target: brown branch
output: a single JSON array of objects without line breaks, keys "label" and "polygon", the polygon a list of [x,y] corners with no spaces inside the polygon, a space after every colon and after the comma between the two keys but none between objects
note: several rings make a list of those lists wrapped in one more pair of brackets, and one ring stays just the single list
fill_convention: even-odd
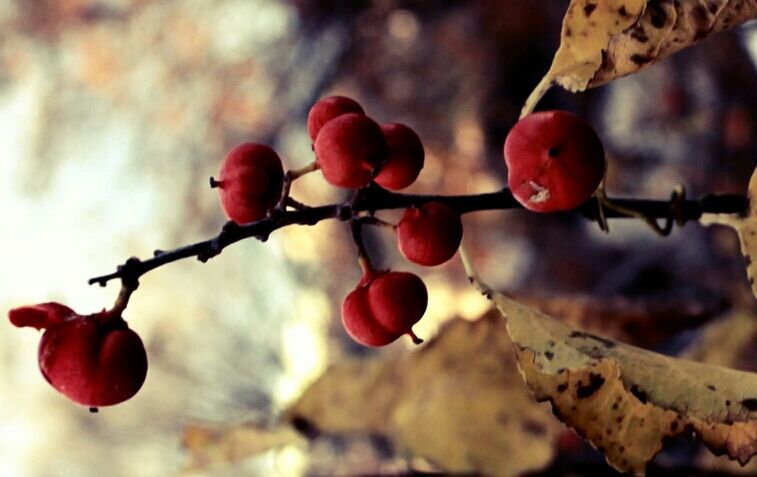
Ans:
[{"label": "brown branch", "polygon": [[[118,267],[115,272],[90,279],[89,283],[104,286],[109,280],[120,279],[124,287],[135,289],[141,276],[154,269],[175,261],[192,257],[204,262],[221,253],[224,248],[241,240],[253,237],[265,242],[271,233],[280,228],[292,225],[313,225],[328,219],[351,221],[357,213],[406,208],[434,201],[443,202],[462,214],[477,211],[515,209],[523,208],[513,197],[509,189],[484,194],[452,196],[397,194],[372,185],[361,190],[351,199],[342,203],[282,211],[267,218],[244,225],[227,222],[216,237],[168,251],[156,250],[153,257],[143,260],[133,257]],[[713,195],[697,200],[662,201],[627,199],[609,199],[617,206],[617,210],[605,209],[604,214],[606,218],[634,218],[618,210],[633,210],[651,219],[667,219],[681,225],[688,221],[699,219],[703,213],[743,214],[747,210],[748,201],[746,197],[738,195]],[[592,198],[572,211],[590,220],[599,220],[599,206],[596,199]]]}]

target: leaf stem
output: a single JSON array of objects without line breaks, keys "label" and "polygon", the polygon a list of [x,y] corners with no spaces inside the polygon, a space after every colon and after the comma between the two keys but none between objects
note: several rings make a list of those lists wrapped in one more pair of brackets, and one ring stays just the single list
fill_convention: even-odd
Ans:
[{"label": "leaf stem", "polygon": [[491,300],[493,295],[493,291],[480,277],[475,269],[472,259],[468,252],[465,243],[465,237],[458,250],[458,251],[469,282],[474,285],[479,292],[488,299]]}]

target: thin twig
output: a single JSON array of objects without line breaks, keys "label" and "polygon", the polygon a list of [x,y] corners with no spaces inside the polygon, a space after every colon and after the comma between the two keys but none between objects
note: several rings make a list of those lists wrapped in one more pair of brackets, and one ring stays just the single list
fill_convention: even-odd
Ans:
[{"label": "thin twig", "polygon": [[[167,251],[158,250],[152,258],[143,260],[132,258],[111,273],[91,278],[88,283],[105,286],[109,280],[120,279],[128,286],[138,283],[139,278],[149,271],[178,260],[194,257],[204,262],[221,253],[224,248],[241,240],[252,237],[265,241],[271,233],[280,228],[292,225],[314,225],[326,219],[350,220],[358,213],[411,207],[434,201],[442,202],[461,213],[490,210],[518,209],[522,207],[513,197],[508,189],[484,194],[450,196],[397,194],[372,185],[363,189],[350,200],[342,203],[291,210],[244,225],[227,222],[219,234],[213,238]],[[680,225],[688,221],[699,219],[703,213],[744,214],[748,204],[746,197],[738,195],[706,196],[700,200],[659,201],[627,199],[610,199],[620,210],[632,210],[653,219],[673,219]],[[596,199],[592,198],[573,211],[590,220],[597,221],[599,206]],[[614,210],[605,210],[605,218],[630,218],[629,214]]]}]

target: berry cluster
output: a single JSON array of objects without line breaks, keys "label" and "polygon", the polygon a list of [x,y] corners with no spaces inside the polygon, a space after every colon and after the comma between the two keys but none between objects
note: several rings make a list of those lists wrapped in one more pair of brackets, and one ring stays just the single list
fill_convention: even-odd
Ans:
[{"label": "berry cluster", "polygon": [[[508,167],[508,183],[515,198],[527,209],[538,212],[548,212],[573,209],[587,200],[598,187],[604,175],[604,151],[601,143],[591,126],[578,116],[564,111],[548,111],[529,115],[515,125],[506,138],[504,149],[505,160]],[[409,186],[417,179],[424,164],[424,147],[417,134],[410,128],[401,124],[379,124],[366,115],[361,105],[354,100],[343,96],[332,96],[318,101],[309,112],[307,126],[315,154],[315,169],[320,169],[327,182],[338,187],[356,189],[372,184],[391,190],[399,190]],[[425,312],[427,295],[424,284],[417,276],[407,273],[373,271],[367,258],[364,262],[364,276],[343,302],[342,320],[347,331],[356,341],[369,346],[384,346],[407,332],[417,341],[410,328]],[[266,146],[246,144],[232,150],[223,165],[218,185],[221,189],[221,200],[228,217],[235,222],[242,223],[263,218],[278,203],[280,207],[284,173],[277,155]],[[459,214],[443,202],[428,202],[406,209],[396,228],[399,251],[410,261],[425,266],[439,265],[452,257],[460,245],[463,229]]]},{"label": "berry cluster", "polygon": [[424,149],[420,139],[412,129],[402,124],[379,124],[366,115],[360,105],[352,99],[340,96],[332,96],[321,100],[312,107],[308,116],[308,131],[313,142],[316,155],[316,161],[327,182],[337,187],[350,188],[358,188],[367,185],[373,180],[379,185],[390,190],[400,190],[406,188],[415,181],[424,165]]},{"label": "berry cluster", "polygon": [[[319,100],[308,113],[307,130],[313,142],[315,161],[304,169],[285,171],[279,155],[268,146],[247,142],[232,149],[223,162],[217,179],[210,178],[211,187],[218,188],[222,208],[229,220],[241,225],[268,219],[275,229],[288,208],[309,209],[289,196],[291,183],[303,174],[319,170],[330,185],[357,190],[355,197],[370,191],[382,191],[383,197],[410,198],[386,190],[402,190],[415,182],[424,164],[424,146],[416,133],[404,124],[377,124],[356,101],[339,95]],[[459,212],[443,201],[427,199],[404,202],[417,204],[406,209],[397,225],[389,224],[375,217],[375,211],[350,210],[346,218],[339,212],[338,217],[350,224],[363,276],[343,301],[341,312],[344,329],[356,341],[367,346],[385,346],[407,333],[416,344],[422,342],[411,329],[425,314],[428,298],[426,286],[415,273],[373,269],[362,239],[362,225],[391,225],[396,232],[398,249],[407,260],[422,266],[437,266],[449,260],[460,246],[463,228]],[[132,397],[142,387],[147,369],[146,351],[138,335],[129,328],[121,316],[132,290],[120,271],[100,282],[120,275],[126,292],[111,310],[82,316],[62,304],[48,303],[11,309],[9,319],[15,326],[45,329],[39,348],[39,365],[44,377],[57,390],[76,402],[90,407],[114,405]],[[505,140],[504,153],[508,171],[508,183],[515,198],[527,209],[539,212],[566,210],[582,205],[595,191],[603,179],[605,163],[602,145],[592,128],[581,117],[562,111],[548,111],[529,115],[515,125]]]},{"label": "berry cluster", "polygon": [[[308,113],[307,126],[315,154],[314,166],[309,170],[320,170],[328,183],[340,188],[359,189],[371,184],[391,190],[402,190],[414,183],[424,165],[424,147],[418,135],[408,126],[396,123],[380,124],[370,118],[355,100],[341,96],[332,96],[319,100]],[[342,320],[349,335],[364,345],[379,346],[387,344],[408,333],[416,342],[420,341],[410,329],[424,314],[427,302],[427,292],[422,280],[411,273],[373,270],[365,253],[361,251],[364,276],[345,300],[342,309]],[[222,206],[229,220],[242,224],[261,219],[271,214],[274,209],[286,207],[286,180],[298,177],[291,172],[286,174],[276,153],[265,145],[244,144],[232,149],[223,163],[218,180],[211,179],[211,185],[219,188]],[[444,203],[434,202],[407,209],[397,227],[398,249],[409,261],[426,266],[440,265],[452,257],[459,246],[462,236],[462,224],[458,213]],[[366,218],[356,214],[350,221],[360,221]]]}]

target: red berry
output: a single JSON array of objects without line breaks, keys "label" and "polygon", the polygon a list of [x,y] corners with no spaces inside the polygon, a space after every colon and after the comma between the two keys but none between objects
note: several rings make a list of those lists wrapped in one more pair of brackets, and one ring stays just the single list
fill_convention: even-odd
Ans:
[{"label": "red berry", "polygon": [[46,303],[38,305],[18,308],[9,311],[10,322],[19,327],[28,326],[46,329],[40,342],[38,357],[40,369],[46,380],[57,390],[75,402],[88,406],[107,406],[122,402],[132,397],[141,387],[146,377],[147,359],[144,347],[138,335],[128,327],[125,321],[119,316],[114,317],[105,312],[82,316],[62,305],[55,303]]},{"label": "red berry", "polygon": [[429,202],[421,206],[406,209],[397,227],[398,247],[402,254],[410,261],[425,266],[431,266],[438,265],[447,261],[455,254],[461,242],[463,231],[462,223],[459,214],[447,205],[439,202]]},{"label": "red berry", "polygon": [[393,190],[399,190],[409,186],[416,180],[424,164],[424,149],[421,141],[417,134],[410,128],[402,124],[382,124],[381,128],[385,137],[388,149],[387,159],[374,179],[380,186]]},{"label": "red berry", "polygon": [[565,111],[547,111],[532,114],[520,120],[508,134],[504,147],[505,161],[508,167],[508,184],[515,198],[527,209],[539,212],[547,212],[573,209],[587,200],[595,191],[603,178],[605,165],[603,146],[593,128],[579,116]]},{"label": "red berry", "polygon": [[281,161],[276,152],[267,146],[253,143],[244,143],[231,150],[224,161],[219,174],[219,179],[216,183],[219,189],[222,206],[227,217],[238,224],[242,224],[262,219],[272,207],[276,205],[282,193],[284,173]]},{"label": "red berry", "polygon": [[309,112],[307,122],[308,133],[312,141],[315,141],[321,128],[329,121],[341,115],[349,113],[354,113],[364,115],[364,110],[356,101],[350,98],[342,96],[331,96],[322,99],[315,103]]},{"label": "red berry", "polygon": [[373,273],[363,278],[356,287],[345,299],[342,306],[342,321],[347,332],[356,341],[367,346],[381,346],[391,343],[404,334],[409,334],[418,341],[411,329],[414,324],[419,321],[425,312],[428,299],[427,290],[422,280],[414,274],[403,272],[382,271]]},{"label": "red berry", "polygon": [[350,113],[336,117],[324,125],[320,131],[314,144],[317,162],[327,182],[338,187],[351,188],[358,188],[366,185],[372,180],[374,169],[386,159],[386,143],[381,128],[376,122],[364,115]]}]

